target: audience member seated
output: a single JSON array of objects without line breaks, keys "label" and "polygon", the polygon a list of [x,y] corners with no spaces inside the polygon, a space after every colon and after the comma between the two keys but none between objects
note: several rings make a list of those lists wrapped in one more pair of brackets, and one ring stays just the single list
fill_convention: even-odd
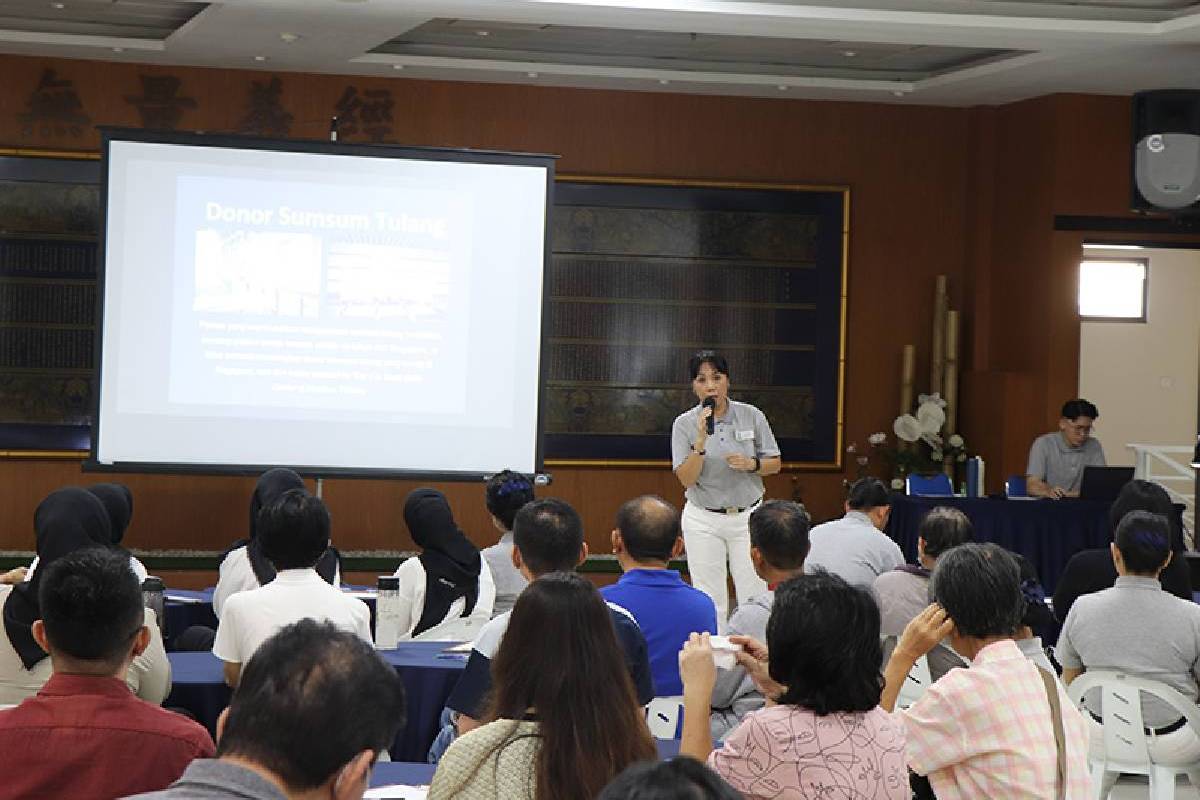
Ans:
[{"label": "audience member seated", "polygon": [[[83,488],[100,500],[109,516],[113,546],[124,551],[121,544],[132,517],[133,499],[131,491],[124,484],[110,483],[102,483],[89,486]],[[129,557],[130,565],[141,585],[149,573],[140,560],[130,554],[126,553]],[[31,580],[39,563],[39,559],[36,555],[24,574],[24,580]]]},{"label": "audience member seated", "polygon": [[331,624],[304,620],[285,627],[268,639],[249,662],[229,706],[219,718],[217,759],[194,761],[179,780],[164,791],[138,796],[137,800],[285,800],[304,798],[359,800],[367,787],[372,767],[381,752],[391,745],[405,718],[404,686],[396,671],[367,644]]},{"label": "audience member seated", "polygon": [[[0,637],[0,705],[14,704],[34,695],[51,676],[52,662],[32,634],[32,624],[42,617],[39,595],[42,575],[55,561],[80,549],[91,548],[111,549],[111,526],[108,515],[99,499],[84,489],[69,487],[54,491],[38,505],[34,520],[36,549],[41,564],[30,581],[11,586],[0,586],[0,603],[3,615],[3,633]],[[137,654],[125,675],[126,684],[138,697],[151,703],[160,704],[170,691],[170,666],[154,612],[146,608],[144,615],[150,638],[147,646]]]},{"label": "audience member seated", "polygon": [[[881,613],[881,632],[884,639],[884,662],[889,658],[897,639],[909,622],[924,610],[929,602],[928,590],[929,578],[939,556],[948,550],[973,538],[973,525],[964,513],[956,508],[941,506],[931,509],[923,518],[919,526],[917,547],[918,565],[904,565],[878,576],[874,581],[873,588]],[[934,647],[929,653],[927,659],[932,680],[937,680],[951,668],[967,666],[965,662],[943,642]]]},{"label": "audience member seated", "polygon": [[[728,633],[764,641],[776,587],[784,581],[802,574],[805,557],[808,551],[809,516],[802,506],[795,502],[774,500],[765,503],[751,514],[748,521],[751,560],[757,574],[768,585],[768,590],[739,604],[728,622]],[[764,697],[742,666],[735,666],[729,669],[719,669],[712,694],[711,732],[714,739],[723,739],[750,712],[764,706]]]},{"label": "audience member seated", "polygon": [[[545,499],[525,505],[515,517],[511,562],[528,581],[553,572],[570,572],[586,559],[588,550],[584,540],[581,520],[575,510],[561,499]],[[485,703],[492,686],[491,667],[509,624],[511,611],[497,617],[486,624],[475,641],[467,664],[446,705],[457,713],[456,730],[462,734],[477,727],[485,709]],[[637,624],[627,611],[609,603],[610,616],[640,705],[646,705],[654,696],[654,688],[648,660],[646,640]],[[546,647],[553,649],[557,643],[547,639]]]},{"label": "audience member seated", "polygon": [[679,573],[668,568],[670,559],[681,555],[683,545],[679,514],[673,506],[656,496],[642,496],[624,503],[616,514],[616,528],[612,533],[612,547],[623,573],[618,582],[600,589],[605,599],[628,610],[637,622],[646,639],[656,696],[676,696],[682,693],[678,662],[679,650],[692,631],[717,633],[716,606],[707,594],[684,583]]},{"label": "audience member seated", "polygon": [[881,691],[878,665],[882,659],[878,609],[869,592],[829,573],[820,572],[791,579],[777,588],[768,626],[766,646],[750,637],[736,637],[748,650],[737,655],[773,703],[749,714],[714,752],[707,722],[709,698],[716,672],[708,636],[694,633],[679,657],[684,681],[684,725],[680,753],[703,760],[749,800],[765,800],[778,797],[825,798],[829,787],[838,786],[842,796],[902,800],[909,796],[902,727],[879,706]]},{"label": "audience member seated", "polygon": [[[1142,510],[1126,514],[1119,523],[1111,553],[1118,576],[1113,587],[1080,597],[1073,606],[1057,641],[1057,656],[1064,669],[1063,678],[1068,684],[1087,669],[1112,670],[1165,683],[1195,702],[1200,694],[1200,606],[1164,592],[1157,578],[1171,557],[1168,519]],[[1143,696],[1143,721],[1154,735],[1149,737],[1150,755],[1157,763],[1188,764],[1200,760],[1200,742],[1186,720],[1155,698]],[[1103,749],[1098,690],[1084,698],[1091,716],[1092,744],[1098,755]]]},{"label": "audience member seated", "polygon": [[1042,636],[1055,626],[1054,616],[1047,604],[1044,590],[1036,571],[1031,562],[1023,555],[1010,552],[1018,564],[1021,583],[1023,610],[1020,623],[1014,635],[1014,639],[1021,652],[1037,666],[1051,674],[1057,676],[1059,671],[1050,660]]},{"label": "audience member seated", "polygon": [[[1145,511],[1162,515],[1168,519],[1170,527],[1170,546],[1174,556],[1159,576],[1163,589],[1182,599],[1191,601],[1193,597],[1189,571],[1184,554],[1183,533],[1179,518],[1167,493],[1160,485],[1144,480],[1133,480],[1124,486],[1109,511],[1109,525],[1114,534],[1123,516],[1134,511]],[[1118,576],[1109,547],[1080,551],[1071,557],[1057,583],[1053,599],[1053,611],[1059,621],[1065,621],[1073,604],[1080,596],[1111,588]]]},{"label": "audience member seated", "polygon": [[493,692],[482,726],[459,737],[441,758],[429,789],[429,800],[521,800],[595,797],[618,773],[634,762],[657,758],[656,747],[651,739],[612,625],[610,611],[592,584],[575,573],[549,573],[531,583],[518,598],[492,668]]},{"label": "audience member seated", "polygon": [[0,716],[0,796],[15,798],[86,798],[100,800],[163,788],[179,777],[192,759],[212,757],[215,748],[207,730],[192,720],[137,698],[125,684],[125,674],[134,658],[144,652],[151,640],[145,620],[141,589],[129,565],[128,554],[92,547],[53,560],[45,559],[37,573],[41,619],[32,622],[33,639],[48,652],[54,673],[38,693]]},{"label": "audience member seated", "polygon": [[851,486],[845,506],[846,513],[843,518],[815,526],[810,533],[811,548],[805,563],[806,570],[811,573],[820,569],[836,574],[852,584],[871,588],[878,576],[904,565],[904,557],[898,545],[883,533],[890,511],[890,499],[888,490],[882,482],[874,478],[863,478]]},{"label": "audience member seated", "polygon": [[1106,466],[1106,459],[1100,442],[1091,436],[1098,413],[1096,406],[1085,399],[1072,399],[1063,404],[1059,424],[1059,430],[1042,435],[1035,439],[1030,450],[1026,475],[1027,492],[1030,496],[1056,499],[1079,496],[1085,466]]},{"label": "audience member seated", "polygon": [[695,759],[683,755],[663,762],[649,761],[636,763],[626,769],[601,792],[596,800],[742,800],[742,796],[718,775]]},{"label": "audience member seated", "polygon": [[485,490],[485,502],[494,527],[502,533],[499,542],[482,550],[481,554],[491,573],[496,591],[492,617],[509,612],[517,597],[529,582],[513,564],[513,527],[516,514],[525,505],[534,500],[534,485],[527,476],[510,470],[504,470],[492,476],[487,482]]},{"label": "audience member seated", "polygon": [[409,493],[404,510],[404,519],[413,540],[421,550],[420,555],[406,559],[395,572],[399,579],[401,639],[472,641],[491,617],[495,595],[495,587],[490,570],[477,549],[457,525],[445,497],[438,490],[422,488]]},{"label": "audience member seated", "polygon": [[[931,575],[932,604],[906,627],[886,667],[882,707],[892,710],[901,687],[918,658],[947,637],[954,650],[970,660],[970,669],[954,669],[928,687],[910,707],[894,712],[904,727],[907,763],[912,772],[928,777],[933,790],[940,798],[1054,798],[1084,800],[1089,796],[1086,723],[1056,679],[1025,657],[1013,639],[1024,610],[1018,564],[1010,554],[995,544],[964,544],[941,554]],[[1059,728],[1062,732],[1063,758],[1058,754]],[[1059,787],[1060,768],[1065,778]]]},{"label": "audience member seated", "polygon": [[229,598],[216,632],[213,653],[224,662],[224,674],[228,685],[236,686],[243,666],[266,640],[282,627],[305,618],[332,622],[340,629],[356,634],[366,642],[372,642],[369,609],[363,602],[326,583],[316,570],[317,563],[328,550],[330,539],[330,516],[322,500],[301,489],[291,489],[259,513],[257,541],[262,553],[278,571],[272,581],[262,587],[237,593]]},{"label": "audience member seated", "polygon": [[[218,618],[222,616],[226,601],[234,594],[267,585],[275,578],[276,568],[265,555],[258,540],[258,518],[262,509],[273,504],[283,493],[295,489],[307,490],[302,478],[294,471],[284,468],[275,468],[264,473],[258,480],[250,501],[248,538],[235,541],[221,558],[217,585],[213,597],[213,611]],[[317,561],[316,570],[323,580],[334,586],[340,586],[340,554],[330,545]]]}]

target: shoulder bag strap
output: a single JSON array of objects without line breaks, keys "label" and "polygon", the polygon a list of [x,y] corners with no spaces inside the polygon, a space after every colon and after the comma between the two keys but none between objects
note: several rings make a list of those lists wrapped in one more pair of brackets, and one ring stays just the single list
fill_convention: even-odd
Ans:
[{"label": "shoulder bag strap", "polygon": [[1056,790],[1055,797],[1061,800],[1065,799],[1066,776],[1066,747],[1062,715],[1061,703],[1056,680],[1052,675],[1042,668],[1037,668],[1043,682],[1051,712],[1055,740],[1057,761],[1056,770]]}]

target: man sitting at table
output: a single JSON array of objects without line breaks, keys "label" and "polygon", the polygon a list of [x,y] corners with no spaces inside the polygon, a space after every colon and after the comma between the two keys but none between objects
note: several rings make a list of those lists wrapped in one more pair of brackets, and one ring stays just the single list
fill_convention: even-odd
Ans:
[{"label": "man sitting at table", "polygon": [[1027,493],[1031,496],[1058,499],[1065,497],[1078,497],[1085,466],[1106,466],[1106,459],[1100,442],[1090,436],[1099,414],[1095,405],[1084,399],[1072,399],[1063,404],[1058,431],[1045,434],[1035,439],[1030,451],[1026,473]]},{"label": "man sitting at table", "polygon": [[366,642],[372,642],[369,608],[363,602],[326,583],[314,568],[330,543],[330,516],[322,500],[300,489],[288,491],[262,510],[258,519],[258,534],[263,552],[278,571],[275,580],[260,588],[237,593],[227,599],[217,630],[212,652],[224,662],[225,680],[231,686],[236,686],[241,668],[267,638],[285,625],[307,618],[332,622],[338,627],[358,635]]},{"label": "man sitting at table", "polygon": [[819,568],[837,575],[849,583],[870,589],[878,576],[904,565],[904,556],[898,545],[882,532],[886,526],[890,511],[890,498],[888,489],[877,478],[862,478],[850,487],[843,518],[815,526],[810,533],[810,551],[805,563],[805,571],[811,574]]},{"label": "man sitting at table", "polygon": [[[529,582],[552,572],[572,571],[587,558],[588,549],[583,537],[582,523],[576,511],[567,503],[558,499],[543,499],[526,504],[516,515],[513,526],[512,563]],[[456,729],[461,734],[478,727],[486,696],[491,688],[490,664],[499,648],[511,614],[510,610],[488,622],[475,640],[468,662],[447,703],[448,708],[457,713]],[[610,615],[631,674],[639,703],[646,704],[655,696],[645,638],[630,613],[610,603]],[[450,742],[440,740],[439,754]]]},{"label": "man sitting at table", "polygon": [[74,552],[44,567],[39,602],[42,618],[32,623],[32,636],[49,655],[54,673],[37,694],[0,715],[0,793],[5,797],[55,797],[110,798],[162,788],[178,777],[193,759],[212,757],[214,748],[209,732],[192,720],[137,698],[125,684],[125,674],[133,659],[146,649],[151,636],[145,624],[141,590],[126,553],[94,548]]},{"label": "man sitting at table", "polygon": [[176,783],[166,790],[138,796],[142,800],[274,800],[322,797],[337,800],[358,800],[366,790],[373,765],[382,750],[390,746],[405,718],[404,686],[396,671],[360,638],[329,623],[306,619],[287,626],[266,640],[246,666],[241,681],[217,724],[219,746],[216,759],[194,761]]}]

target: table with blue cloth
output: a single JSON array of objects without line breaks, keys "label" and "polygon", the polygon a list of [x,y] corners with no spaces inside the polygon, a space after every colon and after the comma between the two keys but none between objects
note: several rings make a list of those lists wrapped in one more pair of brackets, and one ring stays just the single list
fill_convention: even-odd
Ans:
[{"label": "table with blue cloth", "polygon": [[992,542],[1028,558],[1036,570],[1047,595],[1051,595],[1068,560],[1080,550],[1107,547],[1111,540],[1108,522],[1109,502],[1076,499],[1038,500],[893,495],[886,533],[898,543],[910,563],[916,563],[919,524],[929,509],[938,506],[950,506],[962,510],[973,523],[975,542]]},{"label": "table with blue cloth", "polygon": [[[374,767],[368,784],[372,787],[395,785],[422,786],[430,784],[436,766],[428,763],[396,762],[379,762]],[[655,739],[660,758],[666,760],[678,756],[680,741]]]},{"label": "table with blue cloth", "polygon": [[[443,652],[454,643],[446,642],[403,642],[396,649],[379,651],[381,656],[396,668],[405,685],[406,721],[389,751],[393,760],[418,762],[425,761],[430,746],[439,729],[439,717],[445,703],[465,666],[467,655]],[[231,692],[224,682],[222,662],[210,652],[176,652],[168,654],[172,669],[172,690],[163,705],[181,708],[191,713],[214,735],[217,717],[228,704]]]}]

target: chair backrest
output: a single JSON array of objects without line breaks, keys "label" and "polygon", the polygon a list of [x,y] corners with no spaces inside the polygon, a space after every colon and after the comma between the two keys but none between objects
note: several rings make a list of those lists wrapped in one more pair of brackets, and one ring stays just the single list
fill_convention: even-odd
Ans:
[{"label": "chair backrest", "polygon": [[925,495],[937,495],[948,496],[953,495],[953,488],[950,478],[942,472],[936,475],[926,476],[909,474],[906,479],[906,491],[908,495],[918,496]]},{"label": "chair backrest", "polygon": [[1026,497],[1028,494],[1026,479],[1023,475],[1013,475],[1006,478],[1005,485],[1006,496],[1011,497]]},{"label": "chair backrest", "polygon": [[683,696],[664,696],[653,698],[646,707],[646,721],[651,734],[655,739],[676,739],[680,737],[681,733],[683,709]]},{"label": "chair backrest", "polygon": [[1200,711],[1197,706],[1174,689],[1160,682],[1110,671],[1098,670],[1087,672],[1072,682],[1068,689],[1069,698],[1086,714],[1090,712],[1083,704],[1083,697],[1093,689],[1100,691],[1102,706],[1100,711],[1104,733],[1105,760],[1110,763],[1145,769],[1152,764],[1147,745],[1148,735],[1145,730],[1142,714],[1141,694],[1145,693],[1172,707],[1200,735]]}]

